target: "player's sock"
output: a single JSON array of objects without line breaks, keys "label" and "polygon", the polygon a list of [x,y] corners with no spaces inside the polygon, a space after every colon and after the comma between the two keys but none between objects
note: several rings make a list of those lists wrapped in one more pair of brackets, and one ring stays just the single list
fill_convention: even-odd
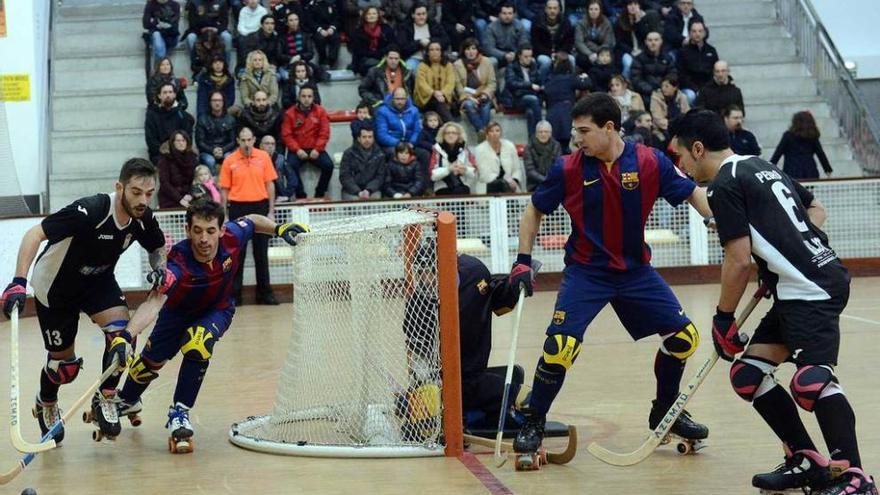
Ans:
[{"label": "player's sock", "polygon": [[531,395],[529,402],[529,407],[532,412],[537,415],[542,416],[546,415],[552,403],[559,392],[563,384],[565,376],[565,370],[560,372],[549,369],[543,357],[540,357],[534,377]]},{"label": "player's sock", "polygon": [[818,399],[814,411],[827,446],[833,460],[847,460],[852,468],[861,468],[861,464],[855,429],[855,414],[845,395],[841,392]]},{"label": "player's sock", "polygon": [[654,369],[656,380],[656,395],[657,403],[662,405],[667,409],[675,400],[679,393],[679,389],[685,366],[685,362],[673,356],[668,355],[658,350],[655,358]]},{"label": "player's sock", "polygon": [[127,404],[134,404],[139,400],[149,384],[149,382],[143,383],[138,383],[130,378],[126,380],[124,385],[118,396],[121,400]]},{"label": "player's sock", "polygon": [[40,383],[40,390],[39,395],[41,400],[45,402],[56,402],[58,398],[58,392],[60,385],[51,381],[44,368],[41,370]]},{"label": "player's sock", "polygon": [[207,369],[210,361],[197,361],[189,359],[184,359],[181,365],[173,401],[184,405],[189,408],[193,407]]},{"label": "player's sock", "polygon": [[793,400],[783,387],[778,385],[753,400],[753,406],[778,437],[793,451],[806,450],[815,451],[816,448],[799,416],[796,406]]}]

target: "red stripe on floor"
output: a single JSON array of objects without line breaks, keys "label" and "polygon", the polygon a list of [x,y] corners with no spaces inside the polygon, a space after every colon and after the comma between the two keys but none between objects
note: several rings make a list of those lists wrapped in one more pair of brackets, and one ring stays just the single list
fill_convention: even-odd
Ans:
[{"label": "red stripe on floor", "polygon": [[464,465],[483,485],[493,495],[511,495],[514,493],[508,488],[486,468],[486,466],[471,453],[465,452],[459,459]]}]

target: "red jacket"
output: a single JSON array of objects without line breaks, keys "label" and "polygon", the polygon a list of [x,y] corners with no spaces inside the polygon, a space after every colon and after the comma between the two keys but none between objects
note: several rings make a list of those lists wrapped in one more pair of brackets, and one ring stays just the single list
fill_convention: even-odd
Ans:
[{"label": "red jacket", "polygon": [[282,139],[286,147],[291,151],[295,153],[301,150],[315,150],[319,152],[324,152],[330,138],[330,127],[328,115],[324,109],[318,104],[313,104],[311,108],[307,114],[301,111],[298,104],[294,104],[285,112],[281,130]]}]

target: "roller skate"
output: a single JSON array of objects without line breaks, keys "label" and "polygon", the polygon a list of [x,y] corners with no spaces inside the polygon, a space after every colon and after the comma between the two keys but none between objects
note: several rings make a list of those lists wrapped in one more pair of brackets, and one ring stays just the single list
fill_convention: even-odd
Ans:
[{"label": "roller skate", "polygon": [[[62,417],[62,410],[57,406],[57,401],[51,402],[42,401],[38,393],[35,401],[35,405],[31,412],[38,421],[42,436],[45,436],[48,432]],[[64,438],[65,432],[64,427],[62,424],[60,428],[53,438],[57,444],[60,444]]]},{"label": "roller skate", "polygon": [[810,450],[800,450],[786,456],[784,462],[776,467],[773,471],[755,475],[752,480],[752,486],[761,489],[760,493],[767,495],[785,493],[786,490],[795,489],[801,489],[812,486],[822,486],[831,480],[831,463],[818,452]]},{"label": "roller skate", "polygon": [[542,464],[547,464],[546,450],[541,446],[544,435],[544,430],[546,419],[543,415],[540,416],[527,409],[523,413],[523,423],[520,430],[517,434],[513,443],[513,449],[515,457],[515,469],[518,471],[525,471],[538,470]]},{"label": "roller skate", "polygon": [[132,404],[120,399],[118,406],[118,417],[127,417],[131,425],[137,427],[142,424],[142,420],[139,414],[143,409],[143,404],[140,398],[133,402]]},{"label": "roller skate", "polygon": [[83,413],[82,420],[86,423],[92,423],[98,428],[92,432],[92,439],[97,442],[105,439],[114,441],[121,431],[117,407],[118,401],[115,390],[105,392],[100,390],[95,393],[91,403],[91,409]]},{"label": "roller skate", "polygon": [[[667,444],[677,439],[676,448],[681,455],[693,454],[705,447],[706,445],[704,441],[709,435],[709,431],[708,427],[693,420],[691,415],[686,409],[682,411],[663,440],[661,444]],[[656,400],[652,402],[652,408],[649,417],[649,426],[652,430],[656,428],[666,415],[669,409],[668,407],[659,407]]]},{"label": "roller skate", "polygon": [[812,491],[818,495],[878,495],[878,491],[875,483],[872,477],[867,475],[860,468],[849,468],[843,472],[840,476],[834,479],[829,483],[820,491]]},{"label": "roller skate", "polygon": [[194,450],[193,431],[188,415],[189,408],[179,402],[169,408],[168,419],[166,426],[171,432],[168,442],[170,452],[175,453],[190,453]]}]

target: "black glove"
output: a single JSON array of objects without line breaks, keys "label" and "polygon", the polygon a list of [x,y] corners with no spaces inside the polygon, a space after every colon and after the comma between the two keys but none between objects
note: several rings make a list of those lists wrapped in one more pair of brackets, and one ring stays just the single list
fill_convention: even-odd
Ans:
[{"label": "black glove", "polygon": [[531,255],[518,254],[516,262],[513,265],[509,278],[509,284],[518,290],[525,289],[527,296],[532,296],[533,292],[534,278],[534,273],[531,267]]},{"label": "black glove", "polygon": [[739,331],[732,312],[725,312],[718,310],[713,318],[712,333],[714,346],[719,357],[727,361],[732,362],[738,353],[742,352],[749,340],[747,335]]},{"label": "black glove", "polygon": [[3,312],[7,318],[11,318],[11,313],[16,306],[20,313],[24,308],[26,297],[26,290],[27,280],[22,277],[15,277],[11,283],[6,288],[0,298],[0,302],[2,302]]},{"label": "black glove", "polygon": [[290,245],[295,246],[297,245],[296,236],[302,233],[306,233],[310,231],[309,227],[307,225],[295,222],[289,222],[282,224],[278,224],[275,229],[275,235],[283,240]]}]

